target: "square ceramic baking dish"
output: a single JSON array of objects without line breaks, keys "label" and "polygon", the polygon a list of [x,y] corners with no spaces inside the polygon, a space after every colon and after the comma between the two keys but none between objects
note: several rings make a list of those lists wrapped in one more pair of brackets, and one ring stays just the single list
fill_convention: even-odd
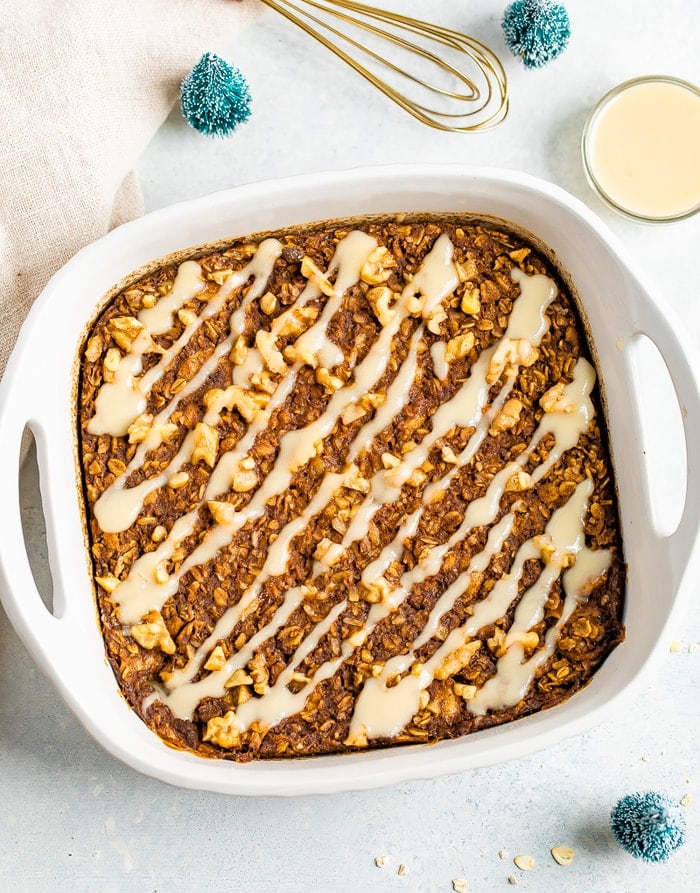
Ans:
[{"label": "square ceramic baking dish", "polygon": [[[0,547],[2,599],[9,618],[39,665],[87,729],[111,753],[139,771],[177,785],[226,793],[254,795],[327,793],[366,788],[474,768],[522,756],[584,730],[608,715],[650,666],[670,620],[698,566],[699,486],[695,464],[688,463],[684,508],[677,528],[668,536],[653,524],[648,471],[640,442],[646,398],[635,389],[636,340],[640,333],[651,337],[666,362],[680,404],[687,456],[700,457],[700,364],[686,338],[635,275],[615,239],[585,206],[557,187],[518,173],[460,167],[409,165],[320,174],[245,186],[160,210],[121,227],[77,254],[49,283],[26,320],[0,389],[0,463],[5,473],[4,521]],[[85,332],[114,286],[157,258],[219,240],[319,220],[396,211],[447,211],[497,217],[524,229],[546,245],[575,288],[591,336],[603,389],[616,474],[628,575],[626,614],[627,637],[583,690],[558,707],[503,726],[432,746],[408,746],[358,754],[244,764],[206,759],[168,748],[128,707],[107,664],[96,613],[80,496],[75,410],[79,350]],[[48,611],[35,587],[22,534],[17,474],[25,425],[36,438],[54,596],[53,614]]]}]

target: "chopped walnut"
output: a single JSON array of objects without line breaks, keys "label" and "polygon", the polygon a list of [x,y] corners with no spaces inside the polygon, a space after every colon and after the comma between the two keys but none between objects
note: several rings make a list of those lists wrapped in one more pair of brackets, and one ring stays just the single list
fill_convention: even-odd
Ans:
[{"label": "chopped walnut", "polygon": [[225,682],[225,688],[230,689],[240,686],[252,684],[253,680],[243,668],[237,668],[229,679]]},{"label": "chopped walnut", "polygon": [[240,468],[232,474],[231,487],[236,492],[247,492],[255,488],[258,483],[258,474],[256,470],[250,469],[244,469]]},{"label": "chopped walnut", "polygon": [[152,434],[157,434],[160,443],[169,441],[178,431],[178,426],[171,422],[155,421],[152,415],[148,413],[144,413],[137,417],[127,431],[130,444],[142,442]]},{"label": "chopped walnut", "polygon": [[112,575],[108,575],[102,576],[95,577],[96,582],[107,592],[111,594],[119,586],[120,582],[118,578]]},{"label": "chopped walnut", "polygon": [[252,422],[261,410],[259,406],[248,392],[236,385],[232,385],[224,390],[216,388],[210,389],[204,396],[204,403],[207,409],[213,412],[220,413],[224,407],[230,410],[235,408],[247,422]]},{"label": "chopped walnut", "polygon": [[344,486],[348,488],[365,494],[369,492],[370,486],[369,480],[361,475],[358,466],[352,463],[345,474],[343,482]]},{"label": "chopped walnut", "polygon": [[207,464],[211,469],[215,465],[218,452],[219,438],[218,431],[207,423],[201,422],[196,424],[194,431],[194,446],[191,457],[191,463],[195,465],[201,462]]},{"label": "chopped walnut", "polygon": [[254,691],[258,694],[262,695],[267,691],[269,678],[269,671],[265,663],[264,657],[258,652],[248,663],[249,673],[253,683]]},{"label": "chopped walnut", "polygon": [[449,445],[443,445],[441,448],[441,454],[443,461],[449,464],[458,464],[459,460],[453,450]]},{"label": "chopped walnut", "polygon": [[533,631],[527,631],[516,629],[508,632],[505,638],[505,648],[508,649],[511,645],[516,644],[522,645],[524,649],[533,649],[537,647],[539,643],[539,637],[537,633]]},{"label": "chopped walnut", "polygon": [[267,368],[272,372],[276,374],[282,374],[287,371],[287,367],[282,354],[276,345],[276,334],[263,330],[259,330],[256,334],[255,344],[262,355]]},{"label": "chopped walnut", "polygon": [[478,640],[463,644],[449,653],[440,665],[435,672],[435,678],[439,680],[444,680],[454,675],[469,664],[475,654],[479,649],[482,643]]},{"label": "chopped walnut", "polygon": [[175,654],[176,646],[166,627],[165,622],[159,611],[151,610],[143,618],[143,622],[132,626],[130,630],[131,636],[143,647],[150,650],[157,648],[167,654]]},{"label": "chopped walnut", "polygon": [[509,477],[504,488],[506,492],[519,492],[529,489],[532,485],[532,480],[531,475],[523,470],[519,470]]},{"label": "chopped walnut", "polygon": [[278,317],[279,328],[277,330],[279,336],[284,337],[289,335],[294,336],[300,335],[309,325],[315,321],[319,314],[318,308],[311,306],[303,306],[301,307],[295,307],[285,312],[282,316]]},{"label": "chopped walnut", "polygon": [[375,409],[376,409],[383,404],[386,398],[385,394],[373,392],[363,395],[360,402],[364,405],[370,406]]},{"label": "chopped walnut", "polygon": [[328,393],[332,393],[341,388],[344,383],[342,379],[331,374],[327,368],[320,367],[316,370],[315,375],[316,381],[324,387]]},{"label": "chopped walnut", "polygon": [[460,305],[460,309],[466,314],[475,316],[479,313],[481,308],[480,291],[478,288],[475,287],[466,289],[462,297]]},{"label": "chopped walnut", "polygon": [[363,265],[360,271],[360,277],[362,281],[370,285],[380,285],[386,283],[390,277],[393,269],[396,265],[396,259],[386,247],[378,246],[371,253]]},{"label": "chopped walnut", "polygon": [[371,604],[384,602],[392,590],[391,584],[384,576],[380,576],[368,584],[360,583],[360,593],[362,600]]},{"label": "chopped walnut", "polygon": [[359,404],[350,404],[341,414],[341,419],[344,425],[349,425],[367,414],[367,409]]},{"label": "chopped walnut", "polygon": [[102,336],[99,334],[93,336],[88,340],[85,351],[85,358],[88,362],[93,363],[97,362],[102,352],[104,344]]},{"label": "chopped walnut", "polygon": [[104,380],[110,382],[115,381],[115,374],[121,361],[121,352],[116,348],[109,348],[105,355],[103,362],[103,370]]},{"label": "chopped walnut", "polygon": [[537,348],[526,339],[520,339],[504,338],[496,348],[491,358],[486,380],[489,385],[496,382],[504,371],[508,375],[515,374],[519,366],[529,367],[537,361],[539,354]]},{"label": "chopped walnut", "polygon": [[107,325],[107,331],[117,345],[127,352],[131,349],[133,343],[139,335],[145,328],[144,324],[134,317],[130,316],[119,316],[111,319]]},{"label": "chopped walnut", "polygon": [[489,430],[489,434],[493,436],[504,431],[512,429],[518,423],[523,407],[523,403],[516,398],[509,398],[491,424]]},{"label": "chopped walnut", "polygon": [[301,274],[310,281],[325,295],[331,297],[334,293],[334,289],[327,277],[314,262],[310,257],[306,256],[302,259],[301,268]]},{"label": "chopped walnut", "polygon": [[396,310],[390,305],[394,302],[396,295],[386,286],[378,286],[370,289],[367,293],[367,297],[379,322],[383,326],[388,325],[394,318],[396,314]]},{"label": "chopped walnut", "polygon": [[235,506],[231,503],[223,501],[209,500],[207,505],[214,521],[218,524],[227,524],[234,520],[236,513]]},{"label": "chopped walnut", "polygon": [[442,305],[439,305],[431,309],[425,316],[428,330],[434,334],[439,335],[441,332],[442,323],[447,319],[447,315],[445,309]]},{"label": "chopped walnut", "polygon": [[389,452],[384,452],[381,457],[382,463],[385,469],[398,468],[401,464],[401,459]]},{"label": "chopped walnut", "polygon": [[547,391],[540,399],[540,405],[545,412],[550,413],[560,412],[563,413],[570,413],[576,411],[577,405],[575,401],[567,400],[565,396],[565,382],[558,382]]},{"label": "chopped walnut", "polygon": [[182,471],[172,474],[168,480],[167,484],[171,489],[176,490],[186,486],[190,478],[187,472]]},{"label": "chopped walnut", "polygon": [[262,311],[267,315],[272,315],[276,311],[278,304],[277,298],[273,293],[268,291],[264,294],[260,300],[260,306]]},{"label": "chopped walnut", "polygon": [[232,349],[229,355],[231,362],[235,365],[241,365],[246,359],[248,352],[248,346],[244,335],[240,334],[237,338],[233,345]]},{"label": "chopped walnut", "polygon": [[218,643],[211,652],[207,660],[204,665],[204,669],[214,672],[222,669],[226,664],[227,658],[222,646]]},{"label": "chopped walnut", "polygon": [[230,269],[221,269],[209,273],[207,276],[208,279],[213,281],[220,286],[224,284],[227,280],[232,275],[233,271]]},{"label": "chopped walnut", "polygon": [[545,533],[538,535],[533,538],[533,543],[540,552],[543,560],[545,564],[550,564],[556,567],[564,569],[572,566],[575,562],[575,554],[570,551],[565,551],[557,550],[550,535]]},{"label": "chopped walnut", "polygon": [[448,363],[465,357],[473,348],[475,344],[475,337],[473,332],[469,331],[465,333],[449,340],[447,343],[445,351],[445,359]]},{"label": "chopped walnut", "polygon": [[188,308],[182,308],[177,311],[177,316],[179,320],[184,326],[188,326],[192,324],[197,321],[198,317],[196,313],[192,310]]},{"label": "chopped walnut", "polygon": [[228,749],[234,748],[240,746],[241,735],[234,711],[228,711],[224,716],[211,718],[208,722],[203,737],[204,741],[209,741],[223,748]]},{"label": "chopped walnut", "polygon": [[315,550],[314,555],[315,559],[328,567],[335,565],[345,554],[345,549],[340,543],[336,543],[325,536],[319,542]]},{"label": "chopped walnut", "polygon": [[146,439],[151,429],[153,422],[153,415],[149,413],[142,413],[133,421],[128,430],[129,443],[139,443]]}]

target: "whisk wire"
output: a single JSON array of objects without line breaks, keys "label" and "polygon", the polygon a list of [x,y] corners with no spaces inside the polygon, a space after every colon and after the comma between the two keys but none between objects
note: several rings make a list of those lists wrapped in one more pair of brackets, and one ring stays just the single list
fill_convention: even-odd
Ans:
[{"label": "whisk wire", "polygon": [[[485,44],[467,35],[444,27],[348,0],[297,0],[261,0],[267,5],[298,26],[341,59],[398,105],[421,122],[441,130],[466,133],[492,129],[505,118],[508,105],[505,73],[499,60]],[[457,81],[458,89],[448,89],[424,79],[375,51],[310,11],[315,10],[366,33],[430,64],[435,69]],[[457,104],[454,111],[433,109],[401,92],[367,68],[355,57],[328,38],[328,33],[388,70],[433,94]],[[430,49],[376,24],[374,22],[423,39],[467,58],[479,76],[481,87],[471,75]]]},{"label": "whisk wire", "polygon": [[[410,42],[390,32],[383,32],[384,38],[395,45],[410,51],[452,74],[470,88],[469,94],[457,93],[422,81],[410,72],[358,42],[349,35],[343,33],[336,28],[313,15],[307,14],[309,19],[315,22],[371,58],[416,84],[426,87],[432,91],[451,98],[470,101],[477,97],[478,91],[472,80],[467,78],[455,66],[426,49]],[[347,14],[337,14],[342,20],[368,32],[376,34],[377,29],[363,21]],[[312,0],[308,0],[309,5],[326,10],[320,5]],[[288,5],[300,11],[298,7],[288,2]]]}]

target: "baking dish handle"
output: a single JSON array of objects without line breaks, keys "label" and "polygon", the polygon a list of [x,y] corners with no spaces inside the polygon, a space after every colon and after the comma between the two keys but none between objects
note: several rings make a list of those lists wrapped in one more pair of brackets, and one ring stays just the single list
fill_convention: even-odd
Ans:
[{"label": "baking dish handle", "polygon": [[[636,334],[647,336],[657,347],[669,373],[679,404],[685,438],[687,475],[682,514],[676,529],[666,537],[672,569],[680,569],[681,576],[685,573],[697,546],[700,527],[700,414],[700,357],[695,346],[684,334],[679,321],[671,322],[673,314],[666,309],[662,310],[650,300],[635,306],[635,315],[638,325]],[[674,588],[678,588],[682,579],[674,579]]]},{"label": "baking dish handle", "polygon": [[[27,390],[22,395],[5,386],[0,392],[0,427],[3,433],[0,443],[0,464],[6,471],[6,497],[4,501],[2,533],[0,537],[0,596],[9,619],[20,637],[44,672],[55,681],[62,681],[65,664],[58,650],[73,649],[70,618],[65,617],[65,600],[60,577],[54,572],[55,562],[50,562],[53,584],[53,613],[47,608],[36,584],[30,563],[23,530],[20,485],[20,470],[22,458],[22,445],[26,429],[31,430],[37,443],[37,453],[41,452],[47,457],[50,439],[40,423],[31,421],[33,414],[26,401]],[[53,551],[52,525],[45,514],[50,559]],[[46,475],[42,473],[40,486],[43,506],[47,504],[44,494]],[[45,463],[40,462],[40,471],[46,471]]]}]

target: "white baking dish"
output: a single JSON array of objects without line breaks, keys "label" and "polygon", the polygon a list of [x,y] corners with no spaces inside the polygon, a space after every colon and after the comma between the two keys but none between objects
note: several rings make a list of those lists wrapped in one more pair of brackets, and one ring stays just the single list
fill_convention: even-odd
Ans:
[{"label": "white baking dish", "polygon": [[[0,545],[2,596],[7,614],[32,655],[88,730],[113,754],[144,773],[181,786],[235,794],[286,795],[360,789],[473,768],[521,756],[583,731],[606,716],[649,666],[685,588],[697,569],[700,492],[695,464],[689,464],[681,524],[667,537],[652,524],[648,480],[640,440],[642,401],[634,389],[633,342],[638,332],[652,337],[666,361],[681,407],[688,456],[700,457],[700,363],[682,333],[634,274],[613,236],[585,206],[558,188],[519,173],[461,167],[410,165],[321,174],[246,186],[161,210],[119,228],[75,256],[49,283],[26,320],[0,389],[0,463],[5,472],[4,522]],[[627,639],[604,664],[588,687],[560,706],[507,725],[432,746],[412,746],[359,754],[241,765],[202,758],[167,748],[124,702],[105,656],[95,608],[79,498],[75,419],[76,358],[84,332],[112,286],[155,258],[217,240],[316,220],[397,211],[460,211],[497,216],[526,228],[550,247],[577,289],[590,328],[604,388],[619,492],[625,550],[629,568],[626,614]],[[22,534],[17,480],[21,438],[26,425],[36,437],[54,592],[54,614],[45,608],[33,581]]]}]

